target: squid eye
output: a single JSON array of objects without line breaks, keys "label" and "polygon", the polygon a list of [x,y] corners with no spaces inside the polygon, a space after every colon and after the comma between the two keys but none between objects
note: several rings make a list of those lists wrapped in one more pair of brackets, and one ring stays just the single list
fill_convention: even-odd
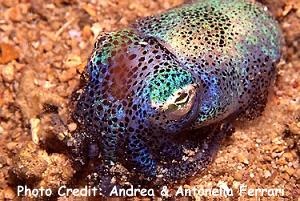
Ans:
[{"label": "squid eye", "polygon": [[160,104],[152,104],[152,106],[156,107],[162,113],[164,113],[164,116],[169,120],[178,120],[184,117],[192,108],[195,102],[196,90],[195,86],[193,84],[189,84],[189,85],[179,89],[172,94],[166,101]]},{"label": "squid eye", "polygon": [[179,97],[175,100],[175,104],[178,105],[182,105],[186,104],[189,100],[189,96],[190,97],[188,93],[184,92],[183,93],[179,93]]},{"label": "squid eye", "polygon": [[166,111],[171,112],[171,111],[175,111],[179,109],[181,109],[181,107],[184,107],[188,102],[190,97],[188,93],[184,92],[179,92],[178,95],[179,96],[177,99],[175,94],[175,98],[176,98],[174,102],[175,103],[170,103],[170,105],[168,105],[168,107]]}]

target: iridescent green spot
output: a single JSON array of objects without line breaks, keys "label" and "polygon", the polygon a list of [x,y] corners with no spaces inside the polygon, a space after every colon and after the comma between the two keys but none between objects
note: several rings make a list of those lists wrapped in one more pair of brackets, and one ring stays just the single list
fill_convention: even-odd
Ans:
[{"label": "iridescent green spot", "polygon": [[188,72],[182,70],[178,71],[174,70],[169,71],[171,72],[164,72],[160,73],[150,80],[150,95],[151,101],[152,101],[159,104],[164,103],[168,98],[174,94],[174,92],[181,88],[185,87],[187,85],[192,83],[192,75]]}]

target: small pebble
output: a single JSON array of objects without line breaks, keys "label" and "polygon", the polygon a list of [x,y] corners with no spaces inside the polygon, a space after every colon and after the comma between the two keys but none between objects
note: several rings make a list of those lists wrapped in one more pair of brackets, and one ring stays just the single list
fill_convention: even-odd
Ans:
[{"label": "small pebble", "polygon": [[91,27],[89,25],[85,25],[83,28],[82,32],[82,36],[86,39],[87,39],[92,36],[92,34]]},{"label": "small pebble", "polygon": [[71,132],[76,130],[77,126],[77,124],[75,123],[72,123],[68,124],[68,128],[70,132],[71,130]]},{"label": "small pebble", "polygon": [[10,142],[6,144],[6,148],[10,151],[16,150],[15,149],[18,144],[19,143],[14,142]]},{"label": "small pebble", "polygon": [[10,8],[6,11],[6,13],[9,19],[15,22],[19,22],[22,21],[23,17],[23,15],[20,7],[19,6],[15,6]]},{"label": "small pebble", "polygon": [[247,165],[249,164],[249,160],[248,159],[245,155],[246,154],[241,153],[237,155],[237,158],[240,163],[243,163]]},{"label": "small pebble", "polygon": [[9,200],[13,200],[16,196],[16,195],[12,188],[8,187],[4,189],[4,198]]},{"label": "small pebble", "polygon": [[94,6],[90,4],[86,4],[86,3],[82,5],[82,7],[84,10],[85,11],[92,17],[94,17],[98,14],[97,13]]},{"label": "small pebble", "polygon": [[241,172],[237,171],[233,174],[235,175],[233,176],[235,180],[241,181],[243,178],[243,174]]},{"label": "small pebble", "polygon": [[286,167],[285,170],[290,176],[293,176],[295,172],[295,169],[291,167]]},{"label": "small pebble", "polygon": [[284,9],[282,13],[283,16],[286,16],[292,9],[293,8],[292,5],[287,5]]},{"label": "small pebble", "polygon": [[15,48],[15,47],[9,44],[5,43],[0,43],[0,64],[6,64],[13,60],[17,59],[19,57],[19,53],[18,52]]},{"label": "small pebble", "polygon": [[94,23],[91,28],[92,34],[93,32],[94,37],[96,37],[100,34],[99,33],[103,31],[103,28],[100,23]]},{"label": "small pebble", "polygon": [[289,124],[289,128],[290,130],[293,134],[297,134],[300,135],[300,122],[296,123],[293,123]]},{"label": "small pebble", "polygon": [[2,166],[7,164],[7,160],[9,159],[5,158],[8,156],[3,155],[5,156],[0,156],[0,163]]},{"label": "small pebble", "polygon": [[59,78],[61,82],[65,82],[73,78],[77,73],[77,69],[75,68],[70,68],[66,70],[62,72],[62,73],[59,77]]},{"label": "small pebble", "polygon": [[82,62],[81,57],[77,55],[71,55],[73,54],[69,55],[68,55],[65,60],[64,63],[63,67],[64,66],[66,68],[74,68],[82,64]]},{"label": "small pebble", "polygon": [[39,144],[39,137],[40,123],[40,119],[35,118],[31,118],[33,119],[30,119],[31,131],[32,140],[35,144]]},{"label": "small pebble", "polygon": [[4,191],[2,190],[0,190],[0,200],[4,200],[5,196],[4,198]]},{"label": "small pebble", "polygon": [[295,177],[299,179],[300,177],[300,168],[298,168],[295,173]]},{"label": "small pebble", "polygon": [[297,17],[300,18],[300,9],[298,9],[296,13]]},{"label": "small pebble", "polygon": [[280,157],[277,162],[279,165],[287,165],[288,162],[287,162],[286,158],[282,157]]},{"label": "small pebble", "polygon": [[128,9],[132,11],[138,6],[134,3],[131,3],[128,5]]},{"label": "small pebble", "polygon": [[283,154],[283,157],[288,161],[290,161],[288,162],[294,161],[294,157],[292,153],[291,152],[287,152]]},{"label": "small pebble", "polygon": [[8,64],[6,65],[2,68],[2,69],[1,73],[4,80],[4,81],[8,82],[12,82],[14,80],[15,76],[15,70],[13,65],[12,64]]},{"label": "small pebble", "polygon": [[280,175],[284,180],[289,181],[290,181],[291,178],[289,174],[287,173],[283,173]]},{"label": "small pebble", "polygon": [[72,29],[68,32],[70,37],[73,38],[80,38],[81,34],[80,31],[79,31],[75,29]]},{"label": "small pebble", "polygon": [[268,178],[272,176],[271,172],[269,170],[265,170],[264,173],[264,178]]},{"label": "small pebble", "polygon": [[262,140],[260,139],[256,139],[256,143],[261,144],[262,142]]},{"label": "small pebble", "polygon": [[1,2],[4,6],[8,7],[12,7],[20,2],[18,1],[20,0],[6,0]]},{"label": "small pebble", "polygon": [[237,181],[233,181],[233,183],[232,187],[235,189],[239,189],[240,187],[240,185],[241,183]]}]

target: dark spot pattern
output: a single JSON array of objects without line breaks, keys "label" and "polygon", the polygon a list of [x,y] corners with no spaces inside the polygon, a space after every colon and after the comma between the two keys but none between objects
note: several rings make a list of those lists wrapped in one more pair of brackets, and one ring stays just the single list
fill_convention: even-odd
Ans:
[{"label": "dark spot pattern", "polygon": [[[79,126],[69,143],[75,161],[80,161],[83,166],[91,158],[101,162],[102,169],[94,172],[101,176],[98,183],[104,183],[105,176],[116,177],[116,171],[112,171],[116,165],[122,165],[128,172],[129,182],[148,181],[156,183],[176,181],[193,175],[205,167],[211,160],[223,138],[233,131],[228,122],[237,117],[255,118],[262,112],[266,102],[269,87],[275,75],[275,65],[280,57],[281,34],[276,22],[264,9],[262,5],[249,2],[245,0],[202,0],[184,4],[159,15],[141,19],[128,28],[115,32],[99,34],[85,72],[86,78],[85,83],[76,102],[73,118]],[[87,154],[92,150],[97,150],[97,154]]]}]

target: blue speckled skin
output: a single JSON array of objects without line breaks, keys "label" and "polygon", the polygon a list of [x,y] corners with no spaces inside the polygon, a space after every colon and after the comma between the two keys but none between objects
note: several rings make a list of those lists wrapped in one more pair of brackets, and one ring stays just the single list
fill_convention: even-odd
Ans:
[{"label": "blue speckled skin", "polygon": [[231,132],[230,121],[238,117],[254,118],[262,112],[266,102],[268,89],[275,74],[275,65],[280,57],[280,31],[276,22],[264,9],[261,5],[244,0],[198,0],[175,8],[158,15],[141,19],[129,27],[120,31],[100,34],[96,42],[84,75],[84,86],[78,91],[79,95],[74,110],[73,117],[79,126],[69,143],[71,147],[74,160],[83,165],[90,159],[102,162],[96,173],[100,179],[96,182],[105,183],[106,176],[117,176],[112,170],[114,166],[121,165],[127,169],[131,178],[143,178],[150,181],[175,181],[193,175],[207,166],[225,136]]}]

